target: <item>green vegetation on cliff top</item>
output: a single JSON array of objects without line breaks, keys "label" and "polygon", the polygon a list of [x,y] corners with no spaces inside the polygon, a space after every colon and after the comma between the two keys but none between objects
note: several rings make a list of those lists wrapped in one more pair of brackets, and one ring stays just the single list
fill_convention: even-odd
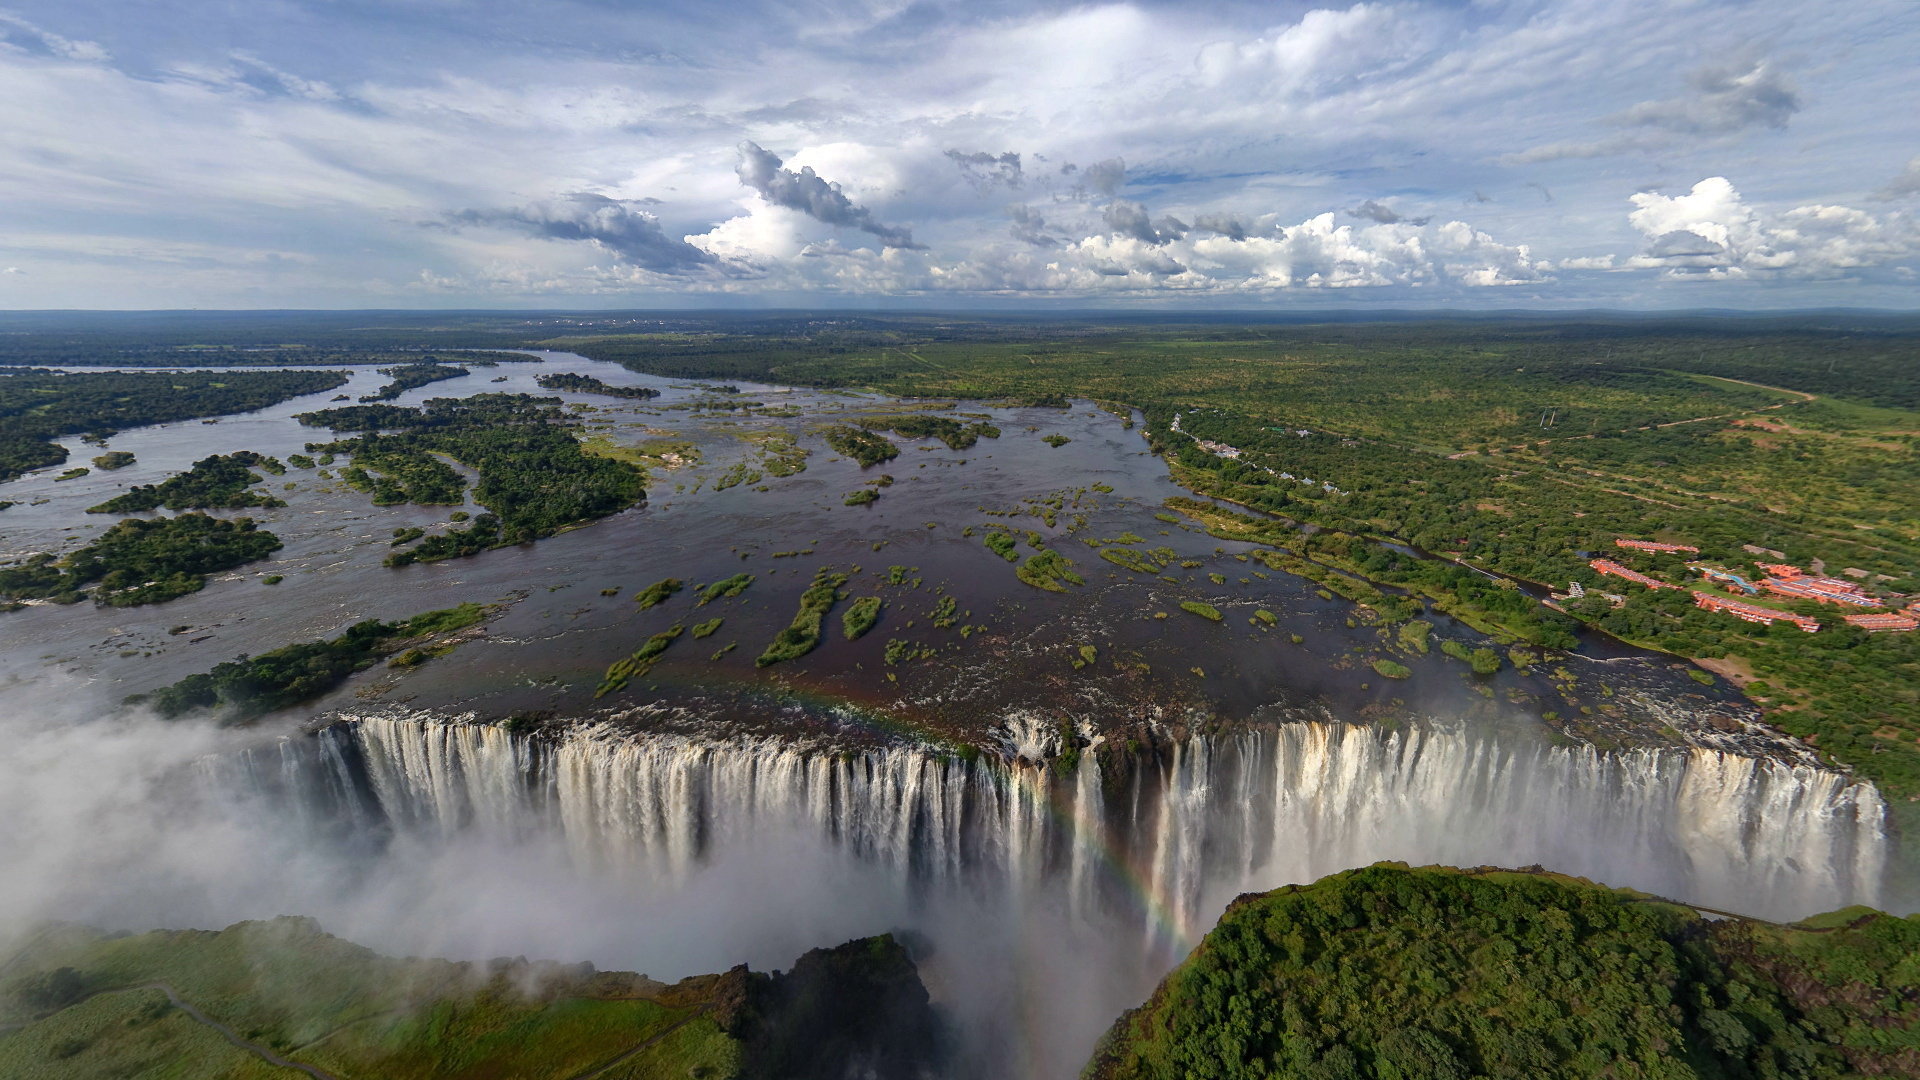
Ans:
[{"label": "green vegetation on cliff top", "polygon": [[[934,1063],[941,1037],[913,962],[890,936],[809,951],[785,973],[765,974],[742,968],[665,984],[634,973],[504,959],[482,964],[386,957],[324,933],[309,919],[239,923],[224,930],[110,935],[66,925],[48,926],[19,952],[0,987],[0,1076],[68,1080],[119,1080],[126,1077],[192,1077],[196,1080],[299,1080],[305,1073],[268,1064],[267,1054],[331,1077],[394,1080],[562,1080],[590,1076],[606,1080],[837,1080],[852,1063],[886,1070],[878,1075],[917,1076]],[[214,1024],[249,1045],[235,1045]]]},{"label": "green vegetation on cliff top", "polygon": [[1091,1080],[1466,1080],[1480,1076],[1556,1080],[1637,1076],[1667,1080],[1912,1076],[1920,1064],[1920,922],[1856,908],[1789,926],[1738,918],[1705,918],[1692,908],[1547,873],[1379,865],[1236,900],[1198,949],[1164,981],[1149,1001],[1116,1022],[1084,1074]]}]

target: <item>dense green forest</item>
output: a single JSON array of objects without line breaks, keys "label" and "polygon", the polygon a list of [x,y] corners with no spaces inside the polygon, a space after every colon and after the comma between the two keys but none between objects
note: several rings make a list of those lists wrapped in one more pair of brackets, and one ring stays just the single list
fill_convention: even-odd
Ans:
[{"label": "dense green forest", "polygon": [[592,376],[563,372],[541,374],[535,380],[542,389],[596,394],[623,398],[644,400],[660,396],[660,391],[648,387],[630,386],[614,386]]},{"label": "dense green forest", "polygon": [[208,930],[107,933],[68,924],[46,926],[11,955],[0,996],[0,1076],[90,1080],[161,1077],[227,1080],[296,1076],[221,1037],[214,1023],[314,1075],[398,1080],[579,1077],[729,1080],[842,1080],[850,1067],[886,1077],[932,1076],[943,1048],[943,1033],[907,949],[887,935],[803,954],[783,972],[728,971],[663,983],[639,974],[518,958],[477,963],[388,957],[325,933],[310,919],[284,917]]},{"label": "dense green forest", "polygon": [[30,470],[64,463],[68,452],[52,440],[76,434],[100,439],[130,428],[260,409],[296,397],[337,387],[348,379],[344,372],[327,371],[60,373],[29,370],[9,373],[0,368],[0,481],[11,480]]},{"label": "dense green forest", "polygon": [[374,392],[361,398],[361,402],[377,402],[393,400],[405,392],[438,381],[462,377],[471,374],[467,368],[430,361],[422,361],[398,366],[380,368],[378,372],[389,376],[391,381],[385,384]]},{"label": "dense green forest", "polygon": [[213,455],[196,462],[188,471],[169,478],[156,485],[136,485],[121,495],[88,509],[88,513],[124,514],[154,510],[163,507],[173,510],[196,509],[269,508],[287,505],[283,500],[261,491],[250,490],[251,485],[262,482],[263,477],[251,470],[257,467],[284,474],[285,469],[277,460],[249,451],[241,451],[230,455]]},{"label": "dense green forest", "polygon": [[1088,1080],[1464,1080],[1479,1077],[1549,1080],[1635,1076],[1680,1080],[1910,1076],[1920,1069],[1920,921],[1856,908],[1786,927],[1742,918],[1708,918],[1691,908],[1547,873],[1379,865],[1236,900],[1213,931],[1143,1006],[1120,1018],[1085,1073]]},{"label": "dense green forest", "polygon": [[63,557],[43,552],[0,570],[0,602],[15,604],[24,599],[52,599],[58,602],[73,602],[86,595],[105,605],[124,607],[160,602],[203,589],[208,575],[264,558],[283,545],[276,535],[258,528],[251,519],[223,520],[196,512],[168,518],[122,520],[85,546]]},{"label": "dense green forest", "polygon": [[436,561],[535,540],[571,526],[614,514],[644,499],[644,474],[627,462],[585,453],[557,399],[507,394],[483,394],[461,399],[432,399],[417,409],[380,404],[348,406],[299,415],[302,424],[364,434],[310,447],[311,451],[350,455],[378,500],[455,503],[465,480],[435,456],[445,456],[479,473],[472,498],[487,510],[466,526],[431,535],[414,548],[388,556],[389,565]]},{"label": "dense green forest", "polygon": [[466,602],[457,607],[424,613],[399,622],[361,621],[331,640],[291,644],[265,653],[219,664],[208,672],[196,674],[148,694],[128,698],[128,704],[146,704],[163,717],[172,718],[196,711],[214,711],[226,723],[239,723],[319,697],[344,682],[351,675],[397,653],[410,662],[398,666],[412,666],[451,650],[448,636],[481,623],[494,609]]},{"label": "dense green forest", "polygon": [[910,321],[806,331],[572,337],[547,343],[659,375],[866,388],[902,396],[1051,402],[1074,396],[1144,413],[1142,432],[1186,488],[1243,505],[1246,521],[1182,508],[1218,534],[1273,545],[1284,567],[1403,620],[1428,604],[1513,642],[1566,648],[1580,623],[1738,674],[1774,723],[1877,781],[1920,826],[1920,634],[1865,634],[1826,610],[1820,634],[1765,628],[1694,608],[1687,592],[1606,585],[1627,598],[1620,610],[1594,597],[1556,612],[1514,586],[1519,582],[1600,585],[1587,560],[1602,552],[1681,583],[1685,564],[1627,557],[1612,546],[1618,536],[1694,543],[1712,560],[1750,567],[1758,548],[1799,564],[1856,569],[1886,595],[1920,593],[1920,343],[1915,328],[1895,320],[1827,330],[1802,320],[1695,318],[1572,322],[1513,319],[1254,325],[1090,320],[1068,327],[956,321],[948,337]]}]

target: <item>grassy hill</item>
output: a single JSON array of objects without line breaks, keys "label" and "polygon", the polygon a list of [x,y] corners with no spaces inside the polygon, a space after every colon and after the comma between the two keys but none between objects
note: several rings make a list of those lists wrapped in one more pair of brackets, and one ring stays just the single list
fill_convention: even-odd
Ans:
[{"label": "grassy hill", "polygon": [[1086,1070],[1088,1080],[1298,1078],[1302,1080],[1639,1077],[1687,1080],[1718,1078],[1912,1076],[1920,1073],[1920,918],[1897,918],[1858,907],[1789,926],[1703,914],[1692,908],[1545,872],[1379,865],[1237,900],[1192,956],[1165,980],[1148,1002],[1117,1021]]},{"label": "grassy hill", "polygon": [[514,959],[481,964],[386,957],[324,933],[309,919],[239,923],[222,931],[164,931],[117,937],[75,927],[52,927],[27,942],[0,970],[0,1077],[71,1080],[180,1077],[198,1080],[467,1078],[471,1080],[628,1080],[840,1076],[849,1063],[872,1064],[886,1075],[915,1076],[932,1059],[938,1035],[913,963],[890,936],[807,953],[789,973],[761,974],[742,968],[667,985],[637,974]]}]

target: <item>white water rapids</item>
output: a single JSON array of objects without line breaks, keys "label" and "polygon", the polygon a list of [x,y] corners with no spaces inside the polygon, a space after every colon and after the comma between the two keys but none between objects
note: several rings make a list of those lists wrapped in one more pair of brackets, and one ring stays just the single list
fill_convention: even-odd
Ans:
[{"label": "white water rapids", "polygon": [[850,751],[808,748],[777,739],[705,740],[580,726],[557,738],[518,737],[495,725],[369,715],[279,745],[278,761],[252,757],[251,783],[291,797],[314,819],[380,825],[415,838],[473,832],[523,839],[544,835],[563,842],[577,868],[611,867],[675,879],[761,833],[798,828],[918,886],[1050,895],[1074,913],[1133,914],[1164,945],[1191,944],[1235,892],[1303,881],[1376,861],[1543,866],[1682,900],[1786,919],[1877,898],[1887,851],[1877,790],[1835,772],[1695,749],[1606,752],[1497,739],[1437,726],[1379,728],[1309,721],[1176,742],[1159,763],[1108,777],[1090,752],[1072,770],[985,754],[971,761],[905,746]]}]

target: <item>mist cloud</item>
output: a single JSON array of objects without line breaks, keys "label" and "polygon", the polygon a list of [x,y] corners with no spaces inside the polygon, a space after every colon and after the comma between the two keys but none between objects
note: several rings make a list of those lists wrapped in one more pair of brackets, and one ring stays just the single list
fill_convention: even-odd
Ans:
[{"label": "mist cloud", "polygon": [[666,236],[654,215],[640,208],[640,201],[618,200],[592,193],[576,192],[552,201],[512,209],[462,210],[448,216],[454,224],[492,226],[512,229],[548,239],[590,242],[639,267],[662,274],[683,274],[715,264],[714,256],[681,240]]},{"label": "mist cloud", "polygon": [[982,190],[998,185],[1017,188],[1024,183],[1021,155],[1011,151],[996,155],[984,152],[967,153],[954,149],[944,151],[945,156],[955,162],[964,178],[972,185]]},{"label": "mist cloud", "polygon": [[818,176],[810,166],[804,166],[797,172],[784,167],[783,159],[750,141],[739,143],[739,161],[736,172],[740,180],[772,204],[800,211],[824,223],[858,229],[875,236],[888,248],[918,249],[909,229],[885,224],[876,220],[867,208],[856,205],[842,190],[841,185]]}]

